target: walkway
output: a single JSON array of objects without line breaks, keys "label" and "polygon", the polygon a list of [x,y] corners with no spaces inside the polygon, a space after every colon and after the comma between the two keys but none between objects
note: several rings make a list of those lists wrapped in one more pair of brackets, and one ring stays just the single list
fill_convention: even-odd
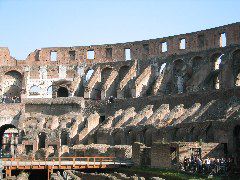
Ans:
[{"label": "walkway", "polygon": [[130,162],[124,161],[120,161],[113,157],[56,157],[52,158],[50,158],[43,160],[35,160],[17,159],[19,158],[13,159],[14,158],[8,159],[4,159],[2,160],[2,164],[4,168],[6,171],[6,177],[10,177],[11,175],[11,171],[14,170],[27,170],[31,169],[36,170],[44,170],[44,169],[48,170],[48,176],[49,178],[54,169],[55,170],[76,169],[74,170],[81,169],[91,169],[96,168],[94,169],[111,168],[117,168],[121,166],[130,166],[133,164]]}]

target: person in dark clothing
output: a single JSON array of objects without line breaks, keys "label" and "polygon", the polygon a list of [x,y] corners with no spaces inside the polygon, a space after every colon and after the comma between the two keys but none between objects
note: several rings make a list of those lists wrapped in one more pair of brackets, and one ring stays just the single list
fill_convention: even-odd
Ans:
[{"label": "person in dark clothing", "polygon": [[109,103],[113,103],[114,101],[114,97],[112,96],[110,96],[108,100]]}]

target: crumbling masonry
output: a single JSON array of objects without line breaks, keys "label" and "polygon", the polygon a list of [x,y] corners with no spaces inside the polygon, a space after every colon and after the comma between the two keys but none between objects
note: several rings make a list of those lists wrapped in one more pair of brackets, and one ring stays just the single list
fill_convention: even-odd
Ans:
[{"label": "crumbling masonry", "polygon": [[[0,77],[1,82],[0,91],[1,96],[0,113],[0,133],[3,149],[15,156],[43,156],[82,155],[95,146],[90,144],[104,144],[105,152],[109,151],[111,155],[128,158],[132,145],[136,142],[141,143],[133,145],[133,159],[136,164],[144,164],[158,166],[157,159],[168,167],[170,161],[157,158],[160,154],[178,152],[179,146],[190,147],[187,151],[191,149],[201,147],[208,147],[207,153],[218,145],[222,147],[224,154],[240,160],[240,121],[239,116],[240,97],[240,22],[228,25],[201,31],[162,38],[134,42],[102,45],[36,49],[24,60],[17,60],[11,56],[8,48],[0,48]],[[100,149],[96,148],[94,152],[101,155]],[[14,133],[10,137],[3,135],[10,132]],[[10,148],[7,144],[8,140],[12,142]],[[89,144],[87,148],[79,144]],[[112,102],[107,101],[114,96]],[[12,130],[17,127],[17,131]],[[119,149],[123,149],[122,154]]]}]

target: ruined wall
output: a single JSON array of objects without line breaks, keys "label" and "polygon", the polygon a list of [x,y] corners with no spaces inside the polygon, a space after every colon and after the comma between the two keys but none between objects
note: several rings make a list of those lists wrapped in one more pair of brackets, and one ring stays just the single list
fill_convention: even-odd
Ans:
[{"label": "ruined wall", "polygon": [[[133,145],[135,141],[146,144],[138,156],[144,156],[150,153],[149,147],[156,141],[198,141],[222,143],[227,144],[227,148],[230,153],[236,154],[236,143],[238,139],[234,128],[240,124],[238,117],[240,90],[239,92],[240,80],[240,23],[233,24],[207,30],[164,38],[137,42],[95,46],[63,48],[44,48],[30,53],[26,60],[18,61],[11,57],[7,48],[0,48],[0,79],[1,83],[0,92],[3,111],[1,118],[7,123],[16,126],[20,130],[18,152],[28,151],[37,151],[43,148],[47,148],[54,155],[69,151],[67,147],[77,144],[89,144],[93,143],[117,145]],[[149,165],[149,159],[144,159],[140,164]],[[125,53],[126,49],[130,50],[130,58]],[[224,44],[223,35],[226,35],[226,44]],[[166,41],[167,47],[162,47]],[[13,104],[18,104],[15,109]]]},{"label": "ruined wall", "polygon": [[[38,49],[31,53],[30,53],[25,62],[16,62],[20,64],[39,65],[51,65],[70,64],[75,65],[84,62],[88,64],[103,62],[114,61],[121,61],[125,60],[125,49],[130,49],[131,53],[131,59],[145,59],[157,57],[164,57],[175,54],[184,54],[188,52],[193,52],[215,48],[221,47],[220,35],[225,32],[227,39],[227,46],[237,44],[239,44],[240,34],[239,36],[240,27],[238,22],[233,24],[227,25],[197,32],[155,39],[140,41],[125,43],[112,44],[104,45],[82,46],[70,47],[64,47],[56,48],[58,47]],[[51,52],[57,52],[57,57],[56,61],[51,61]],[[162,43],[167,42],[167,51],[162,53]],[[183,38],[185,41],[185,49],[180,47],[180,43]],[[93,60],[92,57],[88,57],[88,51],[94,51]],[[5,58],[8,60],[11,58],[7,57]],[[4,65],[2,61],[0,65]]]}]

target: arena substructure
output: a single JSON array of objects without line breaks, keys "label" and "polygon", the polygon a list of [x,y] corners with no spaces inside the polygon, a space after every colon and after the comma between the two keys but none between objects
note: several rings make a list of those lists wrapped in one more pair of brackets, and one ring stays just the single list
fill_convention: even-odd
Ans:
[{"label": "arena substructure", "polygon": [[240,49],[240,22],[206,30],[162,38],[134,42],[102,45],[52,48],[46,48],[38,49],[28,55],[25,60],[17,60],[11,56],[8,48],[0,48],[1,103],[0,108],[0,143],[4,157],[41,160],[51,157],[62,157],[107,156],[130,162],[137,166],[147,166],[161,168],[175,168],[183,161],[184,157],[196,154],[202,157],[232,157],[236,164],[240,165]]}]

